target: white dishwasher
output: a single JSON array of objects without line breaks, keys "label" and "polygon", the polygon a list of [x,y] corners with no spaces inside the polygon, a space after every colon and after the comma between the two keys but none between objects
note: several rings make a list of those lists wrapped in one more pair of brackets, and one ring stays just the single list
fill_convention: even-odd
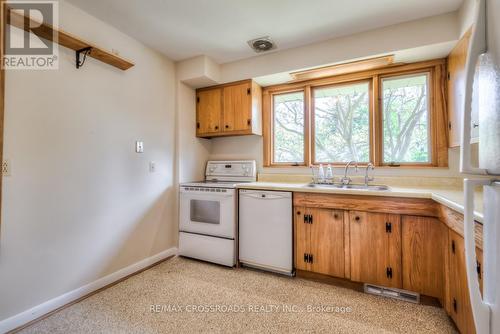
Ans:
[{"label": "white dishwasher", "polygon": [[292,196],[292,192],[268,191],[250,190],[242,189],[239,192],[239,260],[243,265],[284,274],[288,275],[292,275],[293,271],[293,261]]}]

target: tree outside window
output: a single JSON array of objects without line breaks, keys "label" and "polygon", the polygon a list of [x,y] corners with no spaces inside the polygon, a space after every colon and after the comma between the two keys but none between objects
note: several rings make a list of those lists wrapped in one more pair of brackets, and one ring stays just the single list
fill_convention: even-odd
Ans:
[{"label": "tree outside window", "polygon": [[370,114],[369,90],[370,82],[363,82],[354,84],[342,85],[314,89],[314,150],[315,154],[314,158],[314,162],[321,162],[325,163],[338,162],[347,162],[353,160],[360,162],[369,162],[370,142],[369,116]]},{"label": "tree outside window", "polygon": [[277,163],[281,163],[304,164],[304,91],[296,92],[273,95],[273,118],[274,122],[273,126],[274,134],[274,157],[273,161]]},{"label": "tree outside window", "polygon": [[420,74],[415,75],[409,75],[386,78],[382,80],[383,135],[383,159],[384,163],[430,163],[430,147],[428,93],[428,73]]}]

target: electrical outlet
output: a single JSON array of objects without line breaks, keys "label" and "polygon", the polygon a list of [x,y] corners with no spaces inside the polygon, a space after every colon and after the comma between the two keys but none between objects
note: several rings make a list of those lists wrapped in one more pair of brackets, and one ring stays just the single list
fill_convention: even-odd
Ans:
[{"label": "electrical outlet", "polygon": [[143,153],[144,151],[144,145],[142,141],[136,141],[136,153]]},{"label": "electrical outlet", "polygon": [[2,175],[5,176],[11,176],[11,165],[9,160],[3,160],[2,165]]},{"label": "electrical outlet", "polygon": [[154,173],[156,170],[156,163],[154,161],[150,161],[149,164],[149,169],[150,173]]}]

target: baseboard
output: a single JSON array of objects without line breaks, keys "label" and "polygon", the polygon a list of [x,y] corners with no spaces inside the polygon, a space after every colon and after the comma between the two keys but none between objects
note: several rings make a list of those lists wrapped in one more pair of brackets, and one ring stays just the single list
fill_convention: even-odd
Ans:
[{"label": "baseboard", "polygon": [[99,279],[86,285],[66,293],[6,319],[0,321],[0,333],[4,333],[18,328],[28,323],[60,308],[66,305],[90,294],[109,285],[146,268],[151,265],[177,254],[177,248],[173,247],[150,257],[144,259],[131,265]]}]

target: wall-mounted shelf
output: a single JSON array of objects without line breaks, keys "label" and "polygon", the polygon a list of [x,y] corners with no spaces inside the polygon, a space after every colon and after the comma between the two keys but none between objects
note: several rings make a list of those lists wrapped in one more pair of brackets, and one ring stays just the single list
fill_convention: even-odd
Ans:
[{"label": "wall-mounted shelf", "polygon": [[[127,70],[135,64],[123,58],[106,51],[92,44],[75,37],[61,30],[58,30],[47,24],[41,24],[35,20],[15,12],[10,12],[7,16],[7,23],[20,29],[33,33],[41,38],[55,42],[76,52],[90,48],[90,52],[86,55],[123,70]],[[30,20],[30,27],[37,27],[29,29],[24,24],[25,19]],[[57,40],[54,40],[53,36],[57,36]]]}]

